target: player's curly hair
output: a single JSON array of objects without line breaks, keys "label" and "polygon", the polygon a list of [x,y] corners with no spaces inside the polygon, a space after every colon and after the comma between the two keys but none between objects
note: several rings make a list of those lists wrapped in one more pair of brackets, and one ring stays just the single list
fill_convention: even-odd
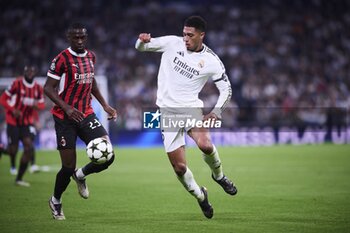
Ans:
[{"label": "player's curly hair", "polygon": [[86,26],[83,24],[79,22],[75,22],[71,24],[68,28],[66,32],[68,33],[74,30],[79,29],[85,29],[87,30]]},{"label": "player's curly hair", "polygon": [[200,16],[195,15],[187,18],[184,23],[184,26],[189,27],[194,27],[196,29],[202,31],[200,32],[205,32],[207,27],[207,22]]}]

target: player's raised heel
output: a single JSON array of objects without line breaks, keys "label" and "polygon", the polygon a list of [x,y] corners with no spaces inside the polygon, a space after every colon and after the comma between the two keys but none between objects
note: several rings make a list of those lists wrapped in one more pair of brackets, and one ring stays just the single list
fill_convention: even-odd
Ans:
[{"label": "player's raised heel", "polygon": [[219,184],[224,190],[227,193],[231,195],[236,195],[238,190],[237,189],[233,182],[231,181],[224,175],[222,179],[218,180],[215,179],[213,175],[212,176],[213,180]]},{"label": "player's raised heel", "polygon": [[49,201],[49,206],[52,212],[52,215],[54,219],[59,220],[65,220],[65,218],[62,207],[62,204],[55,204],[52,202],[52,198],[50,198]]},{"label": "player's raised heel", "polygon": [[78,179],[78,178],[75,173],[75,171],[72,176],[73,180],[76,182],[78,190],[78,192],[82,198],[87,199],[89,196],[89,191],[87,186],[86,181],[85,179]]},{"label": "player's raised heel", "polygon": [[198,201],[198,203],[202,211],[206,218],[207,218],[211,219],[213,216],[213,209],[211,205],[208,200],[208,196],[207,191],[205,187],[201,187],[201,191],[203,192],[205,198],[204,199],[201,203],[201,201]]}]

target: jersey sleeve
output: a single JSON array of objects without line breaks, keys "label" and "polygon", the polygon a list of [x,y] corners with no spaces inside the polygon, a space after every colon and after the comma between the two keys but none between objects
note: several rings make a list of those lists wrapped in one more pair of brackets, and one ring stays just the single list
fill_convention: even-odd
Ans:
[{"label": "jersey sleeve", "polygon": [[2,94],[0,98],[0,103],[4,108],[9,110],[13,110],[13,106],[8,102],[11,100],[12,96],[16,95],[17,92],[19,87],[19,83],[17,79],[16,81],[12,82],[13,83],[9,86],[7,88]]},{"label": "jersey sleeve", "polygon": [[151,38],[150,42],[146,43],[141,42],[140,38],[136,41],[135,48],[140,51],[160,52],[163,52],[170,48],[177,42],[181,39],[180,37],[176,36],[165,36],[161,37]]},{"label": "jersey sleeve", "polygon": [[62,75],[63,75],[65,68],[64,60],[62,55],[60,54],[52,60],[50,67],[47,73],[47,76],[54,79],[59,80],[60,80]]},{"label": "jersey sleeve", "polygon": [[17,78],[13,83],[6,88],[5,93],[9,96],[15,95],[17,92],[19,87],[19,83]]},{"label": "jersey sleeve", "polygon": [[221,118],[221,114],[224,109],[231,99],[232,95],[232,90],[230,82],[225,70],[223,63],[218,59],[218,61],[217,59],[218,64],[216,67],[216,71],[212,77],[214,83],[219,91],[219,96],[216,104],[213,110],[214,113],[220,118]]}]

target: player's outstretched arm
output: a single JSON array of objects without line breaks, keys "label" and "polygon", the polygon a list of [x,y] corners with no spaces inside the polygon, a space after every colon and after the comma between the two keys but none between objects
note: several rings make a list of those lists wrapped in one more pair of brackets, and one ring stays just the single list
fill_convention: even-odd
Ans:
[{"label": "player's outstretched arm", "polygon": [[9,110],[12,111],[14,110],[13,106],[11,106],[8,102],[9,99],[10,101],[11,97],[11,95],[10,97],[8,93],[7,95],[7,91],[4,91],[0,97],[0,106],[1,104],[4,108]]},{"label": "player's outstretched arm", "polygon": [[135,48],[140,51],[144,51],[146,50],[144,45],[147,43],[149,43],[151,40],[151,34],[149,33],[140,33],[137,42],[136,40]]},{"label": "player's outstretched arm", "polygon": [[108,120],[116,120],[117,116],[117,110],[111,107],[105,100],[100,91],[98,87],[95,79],[94,79],[92,84],[92,88],[91,92],[101,105],[106,113],[108,113]]},{"label": "player's outstretched arm", "polygon": [[149,33],[140,33],[139,35],[139,39],[142,43],[146,43],[150,42],[151,38],[151,34]]}]

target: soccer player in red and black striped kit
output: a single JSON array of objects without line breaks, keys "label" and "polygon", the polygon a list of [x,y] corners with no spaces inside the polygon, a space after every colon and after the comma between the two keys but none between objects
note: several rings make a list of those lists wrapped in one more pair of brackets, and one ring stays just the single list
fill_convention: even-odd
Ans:
[{"label": "soccer player in red and black striped kit", "polygon": [[16,79],[1,96],[0,101],[1,105],[3,105],[6,111],[7,134],[8,138],[8,145],[7,149],[1,148],[2,152],[10,155],[11,163],[11,174],[15,174],[16,170],[15,161],[17,152],[18,152],[19,141],[22,141],[23,147],[23,154],[20,161],[19,170],[16,177],[16,185],[28,187],[30,184],[22,180],[24,174],[30,161],[34,158],[34,140],[36,133],[36,129],[34,125],[38,111],[44,109],[45,105],[44,100],[43,88],[34,80],[36,73],[36,67],[31,65],[26,65],[24,68],[24,76]]},{"label": "soccer player in red and black striped kit", "polygon": [[55,184],[53,196],[49,199],[49,205],[52,211],[53,218],[57,220],[64,220],[65,218],[62,208],[61,196],[66,189],[70,182],[71,176],[77,184],[79,193],[84,199],[88,198],[89,194],[85,179],[88,174],[100,172],[108,168],[114,160],[114,154],[112,159],[103,164],[96,164],[91,162],[83,167],[76,170],[76,141],[78,136],[87,144],[92,140],[96,138],[103,137],[109,140],[108,134],[95,114],[91,104],[92,95],[96,98],[103,108],[105,112],[109,115],[109,119],[116,119],[117,115],[117,111],[108,104],[100,92],[97,85],[94,72],[95,54],[85,48],[88,36],[86,27],[79,23],[75,23],[70,26],[67,31],[67,38],[71,47],[64,50],[57,56],[53,60],[47,75],[47,79],[43,89],[45,93],[55,104],[52,110],[55,126],[57,142],[57,148],[61,156],[62,167],[57,174]]}]

